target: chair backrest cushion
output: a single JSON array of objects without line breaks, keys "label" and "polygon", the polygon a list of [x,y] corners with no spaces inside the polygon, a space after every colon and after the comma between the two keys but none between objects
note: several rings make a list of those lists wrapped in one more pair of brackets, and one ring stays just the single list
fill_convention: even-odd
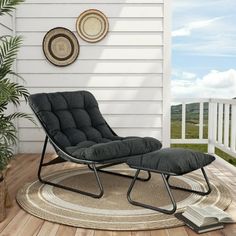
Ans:
[{"label": "chair backrest cushion", "polygon": [[104,142],[101,140],[115,140],[120,139],[111,129],[107,124],[100,112],[97,101],[91,93],[87,91],[77,91],[73,92],[69,92],[43,93],[30,95],[29,99],[29,103],[34,112],[50,137],[60,148],[64,149],[69,146],[74,146],[81,142],[89,140],[93,141],[97,143]]}]

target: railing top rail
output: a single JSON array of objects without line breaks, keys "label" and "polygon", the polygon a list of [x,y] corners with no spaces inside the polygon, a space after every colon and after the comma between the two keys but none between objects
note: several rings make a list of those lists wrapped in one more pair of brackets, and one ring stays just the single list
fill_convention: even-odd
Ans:
[{"label": "railing top rail", "polygon": [[214,103],[231,104],[236,105],[236,99],[226,99],[210,98],[174,98],[170,101],[173,103],[194,103],[207,102]]},{"label": "railing top rail", "polygon": [[216,103],[231,104],[236,105],[236,99],[222,99],[213,98],[209,99],[209,102]]},{"label": "railing top rail", "polygon": [[173,103],[194,103],[205,102],[209,102],[210,100],[211,99],[203,98],[174,98],[170,101]]}]

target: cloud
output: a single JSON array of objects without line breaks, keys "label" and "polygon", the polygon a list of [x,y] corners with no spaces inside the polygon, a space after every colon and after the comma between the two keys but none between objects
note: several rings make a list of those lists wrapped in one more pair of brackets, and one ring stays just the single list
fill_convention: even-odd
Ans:
[{"label": "cloud", "polygon": [[215,70],[211,71],[206,75],[199,79],[196,75],[194,80],[186,80],[186,78],[179,77],[173,80],[172,81],[172,97],[175,98],[227,98],[232,99],[230,98],[236,97],[236,70],[230,69],[226,71],[219,71]]},{"label": "cloud", "polygon": [[196,74],[189,72],[177,70],[173,70],[172,75],[173,76],[177,77],[178,78],[182,78],[182,80],[191,80],[196,79]]},{"label": "cloud", "polygon": [[223,18],[224,17],[216,17],[208,20],[204,20],[194,21],[187,24],[181,28],[180,28],[176,30],[172,31],[172,37],[189,36],[190,36],[193,30],[198,29],[204,28],[209,26],[214,22],[219,20]]}]

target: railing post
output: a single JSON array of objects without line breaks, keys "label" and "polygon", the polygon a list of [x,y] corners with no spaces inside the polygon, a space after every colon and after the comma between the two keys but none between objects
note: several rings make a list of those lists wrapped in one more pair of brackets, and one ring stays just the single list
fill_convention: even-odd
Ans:
[{"label": "railing post", "polygon": [[199,111],[199,139],[203,139],[203,135],[204,119],[204,103],[202,102],[200,102]]},{"label": "railing post", "polygon": [[236,145],[236,105],[232,104],[231,113],[231,140],[230,144],[231,142],[230,147],[231,151],[235,153],[236,149],[235,151]]},{"label": "railing post", "polygon": [[212,102],[210,98],[209,102],[208,113],[208,153],[211,154],[215,154],[215,145],[216,137],[217,119],[217,103]]},{"label": "railing post", "polygon": [[181,139],[185,139],[186,137],[186,104],[184,101],[182,104],[182,124],[181,135]]}]

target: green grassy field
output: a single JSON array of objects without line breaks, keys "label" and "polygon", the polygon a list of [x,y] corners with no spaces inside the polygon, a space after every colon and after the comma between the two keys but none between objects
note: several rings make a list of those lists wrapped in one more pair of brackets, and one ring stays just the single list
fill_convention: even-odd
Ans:
[{"label": "green grassy field", "polygon": [[[193,139],[195,138],[198,139],[199,135],[198,119],[187,119],[186,124],[186,138]],[[176,139],[181,138],[181,121],[175,117],[171,122],[171,137],[172,139]],[[173,144],[172,147],[178,147],[187,148],[203,152],[207,152],[207,144]],[[233,165],[236,166],[236,158],[233,157],[222,151],[218,149],[216,149],[216,154],[224,159]],[[207,120],[204,120],[204,124],[203,137],[207,138],[208,135],[208,131]]]}]

